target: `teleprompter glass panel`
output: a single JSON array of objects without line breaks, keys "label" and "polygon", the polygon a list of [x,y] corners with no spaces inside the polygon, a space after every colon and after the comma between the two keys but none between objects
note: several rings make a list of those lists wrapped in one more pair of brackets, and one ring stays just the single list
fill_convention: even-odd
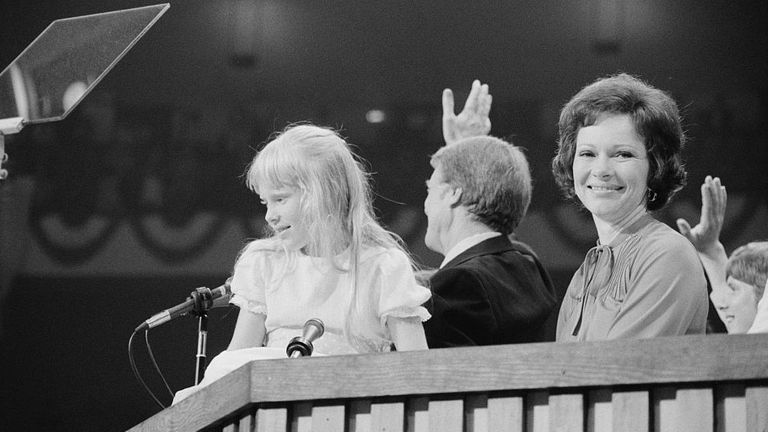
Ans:
[{"label": "teleprompter glass panel", "polygon": [[21,117],[25,123],[39,123],[64,119],[91,90],[146,32],[170,6],[167,3],[130,9],[55,20],[0,74],[0,119]]}]

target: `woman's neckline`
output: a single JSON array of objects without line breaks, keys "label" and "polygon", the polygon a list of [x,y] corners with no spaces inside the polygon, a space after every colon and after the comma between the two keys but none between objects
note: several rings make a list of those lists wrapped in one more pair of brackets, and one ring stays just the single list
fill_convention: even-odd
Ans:
[{"label": "woman's neckline", "polygon": [[650,215],[644,207],[639,207],[637,212],[636,211],[623,221],[616,225],[611,227],[610,233],[598,238],[598,245],[614,247],[622,243],[633,234],[636,233],[655,219]]}]

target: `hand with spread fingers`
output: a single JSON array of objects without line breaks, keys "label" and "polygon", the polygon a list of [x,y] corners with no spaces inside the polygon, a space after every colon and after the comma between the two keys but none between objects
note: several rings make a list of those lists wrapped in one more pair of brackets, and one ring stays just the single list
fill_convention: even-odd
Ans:
[{"label": "hand with spread fingers", "polygon": [[677,219],[677,225],[679,230],[695,247],[699,253],[706,253],[711,252],[720,245],[719,240],[720,232],[723,224],[727,201],[727,195],[725,186],[721,185],[720,179],[716,177],[707,176],[701,187],[702,206],[701,210],[700,221],[695,227],[691,228],[690,224],[684,219]]},{"label": "hand with spread fingers", "polygon": [[445,89],[442,94],[443,120],[443,133],[446,145],[454,144],[462,139],[470,137],[488,135],[491,129],[491,122],[489,116],[492,100],[487,84],[481,84],[479,80],[474,80],[463,109],[457,116],[454,110],[454,96],[451,89]]},{"label": "hand with spread fingers", "polygon": [[722,309],[716,306],[723,304],[723,300],[730,290],[727,283],[727,274],[726,270],[728,259],[725,249],[719,239],[726,209],[727,197],[725,186],[721,185],[720,178],[707,176],[701,186],[702,206],[699,224],[692,228],[686,220],[681,218],[677,220],[678,229],[694,246],[704,267],[712,288],[710,298],[721,321],[725,322],[726,318],[723,313]]}]

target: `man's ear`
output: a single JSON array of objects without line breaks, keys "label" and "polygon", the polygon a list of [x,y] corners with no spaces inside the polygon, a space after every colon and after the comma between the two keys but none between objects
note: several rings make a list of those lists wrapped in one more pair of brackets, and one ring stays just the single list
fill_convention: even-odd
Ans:
[{"label": "man's ear", "polygon": [[451,206],[452,207],[456,207],[461,204],[461,200],[462,190],[459,186],[455,188],[450,188],[447,193],[447,197]]}]

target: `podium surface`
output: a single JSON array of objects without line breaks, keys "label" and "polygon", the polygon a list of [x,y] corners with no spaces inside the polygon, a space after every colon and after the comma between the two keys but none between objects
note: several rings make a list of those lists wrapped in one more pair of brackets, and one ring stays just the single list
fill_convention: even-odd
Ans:
[{"label": "podium surface", "polygon": [[442,349],[430,351],[254,361],[129,430],[134,431],[218,430],[227,431],[658,431],[755,431],[768,429],[768,335],[711,335],[580,343],[547,343]]}]

